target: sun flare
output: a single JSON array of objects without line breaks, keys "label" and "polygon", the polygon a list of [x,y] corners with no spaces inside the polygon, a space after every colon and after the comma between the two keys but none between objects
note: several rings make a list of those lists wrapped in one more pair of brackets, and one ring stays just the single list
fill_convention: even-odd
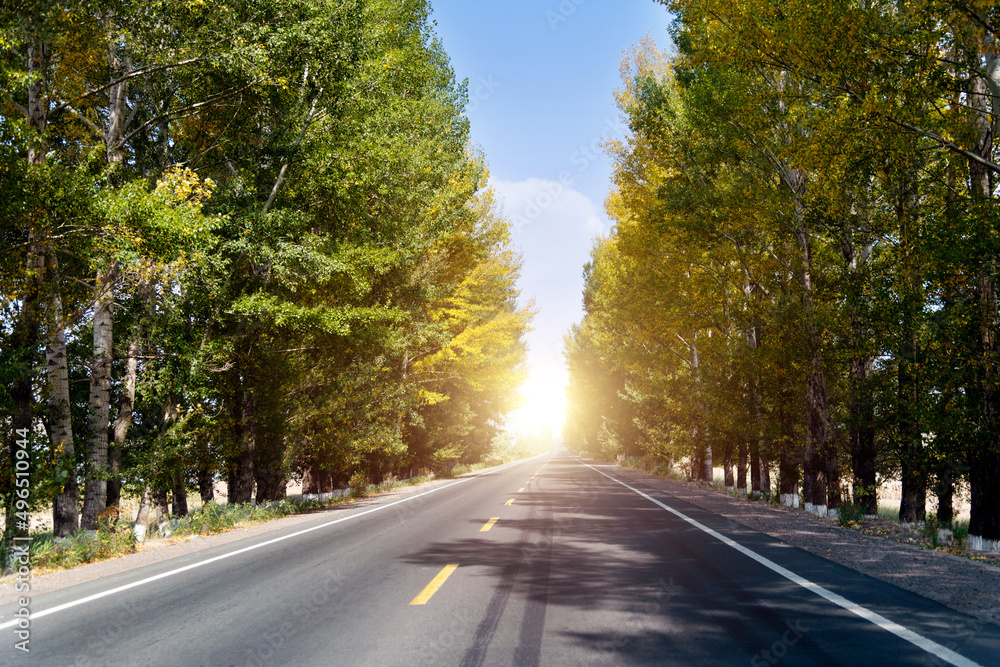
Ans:
[{"label": "sun flare", "polygon": [[556,437],[560,432],[566,415],[566,388],[567,378],[555,373],[538,374],[533,372],[521,387],[520,392],[523,399],[523,406],[509,416],[507,422],[508,429],[519,434],[537,434],[548,428]]}]

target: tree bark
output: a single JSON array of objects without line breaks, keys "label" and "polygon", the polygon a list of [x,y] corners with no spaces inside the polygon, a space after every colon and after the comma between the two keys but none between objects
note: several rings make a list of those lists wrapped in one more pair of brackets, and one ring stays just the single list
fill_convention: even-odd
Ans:
[{"label": "tree bark", "polygon": [[874,516],[878,514],[875,446],[874,409],[868,379],[872,367],[870,360],[854,357],[850,363],[851,395],[849,399],[850,424],[849,432],[853,477],[853,496],[855,505],[863,508],[866,516]]},{"label": "tree bark", "polygon": [[126,373],[124,379],[124,390],[117,417],[113,428],[114,438],[114,445],[109,450],[109,474],[106,503],[107,507],[116,506],[120,503],[121,481],[121,455],[133,417],[138,369],[138,358],[141,353],[141,346],[138,336],[130,342],[126,364]]},{"label": "tree bark", "polygon": [[[998,324],[995,255],[980,258],[977,280],[977,296],[979,304],[979,381],[981,396],[982,435],[970,459],[971,511],[969,531],[969,546],[977,550],[1000,551],[1000,393],[998,365]],[[1000,91],[1000,56],[996,52],[996,39],[991,39],[985,54],[976,46],[972,62],[979,62],[986,57],[988,82],[977,72],[970,75],[967,105],[974,111],[974,129],[977,135],[973,153],[983,158],[992,157],[995,139],[991,115],[1000,114],[1000,95],[992,91]],[[993,206],[994,173],[988,168],[970,157],[969,169],[973,201],[984,209],[983,214],[992,214]],[[984,219],[980,224],[978,248],[987,248],[991,232]],[[983,215],[987,221],[992,215]]]},{"label": "tree bark", "polygon": [[947,462],[939,468],[937,476],[936,493],[938,500],[938,504],[936,512],[936,518],[941,526],[951,526],[954,518],[953,502],[955,481],[954,472],[950,462]]},{"label": "tree bark", "polygon": [[724,483],[726,491],[731,492],[735,490],[735,483],[733,471],[733,461],[734,447],[731,443],[726,445],[723,452]]},{"label": "tree bark", "polygon": [[174,516],[184,516],[188,513],[187,490],[184,476],[180,471],[176,471],[172,478],[172,512]]},{"label": "tree bark", "polygon": [[74,447],[66,343],[61,297],[57,294],[52,297],[51,330],[46,349],[46,361],[49,377],[50,435],[57,466],[63,479],[62,487],[53,504],[53,529],[56,536],[61,537],[70,535],[78,529],[79,517],[79,494]]},{"label": "tree bark", "polygon": [[212,471],[207,466],[200,469],[198,473],[198,482],[201,501],[203,506],[208,503],[214,501],[214,476]]},{"label": "tree bark", "polygon": [[[68,536],[77,530],[79,513],[78,502],[79,496],[77,483],[70,407],[66,345],[61,298],[59,294],[57,265],[54,253],[40,232],[43,221],[37,220],[39,229],[32,229],[29,233],[29,263],[34,271],[39,294],[46,297],[48,309],[46,320],[46,372],[49,396],[50,424],[50,437],[55,458],[55,467],[64,477],[64,482],[53,504],[53,529],[56,536]],[[28,46],[27,67],[31,82],[28,91],[28,122],[30,130],[28,141],[28,161],[30,165],[42,166],[46,165],[48,148],[45,138],[49,108],[49,103],[45,93],[46,73],[50,56],[47,44],[39,42]],[[30,242],[33,235],[35,243]]]},{"label": "tree bark", "polygon": [[756,440],[751,442],[749,454],[750,466],[750,475],[751,491],[759,494],[762,492],[760,471],[761,464],[760,449],[760,442]]},{"label": "tree bark", "polygon": [[256,395],[251,381],[244,377],[244,385],[239,393],[240,410],[239,450],[235,460],[232,465],[230,478],[231,484],[228,490],[228,503],[234,503],[245,504],[253,501],[254,481],[254,453],[257,435],[256,412]]},{"label": "tree bark", "polygon": [[806,454],[804,464],[804,477],[811,481],[812,498],[806,497],[807,508],[819,515],[827,515],[829,501],[837,502],[839,493],[828,499],[827,473],[836,470],[836,458],[830,424],[830,416],[819,328],[814,301],[814,288],[812,280],[812,257],[811,234],[806,226],[805,210],[801,202],[806,190],[805,172],[798,169],[789,170],[786,182],[794,197],[795,235],[801,254],[801,265],[799,276],[804,312],[804,327],[809,356],[806,394],[810,437],[807,441]]},{"label": "tree bark", "polygon": [[748,445],[745,438],[741,438],[738,445],[737,478],[736,484],[737,488],[737,493],[742,496],[747,496],[747,473],[748,451]]},{"label": "tree bark", "polygon": [[97,528],[98,521],[107,504],[107,475],[109,416],[113,345],[113,286],[116,279],[117,269],[113,266],[97,273],[97,292],[94,302],[94,356],[90,382],[90,442],[81,526],[86,529]]}]

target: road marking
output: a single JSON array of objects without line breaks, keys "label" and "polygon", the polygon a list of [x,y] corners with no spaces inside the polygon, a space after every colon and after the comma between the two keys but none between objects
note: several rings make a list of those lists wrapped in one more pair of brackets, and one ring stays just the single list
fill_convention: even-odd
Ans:
[{"label": "road marking", "polygon": [[499,519],[499,517],[492,517],[480,530],[480,532],[488,532]]},{"label": "road marking", "polygon": [[525,491],[525,487],[523,487],[518,490],[518,493],[524,492]]},{"label": "road marking", "polygon": [[982,667],[981,665],[876,613],[808,580],[693,519],[643,492],[577,459],[579,463],[610,479],[676,516],[787,579],[854,614],[866,620],[948,663],[957,667]]},{"label": "road marking", "polygon": [[512,505],[515,499],[514,498],[510,498],[505,504],[505,506],[509,506]]},{"label": "road marking", "polygon": [[459,564],[449,564],[443,568],[441,572],[408,604],[412,605],[425,605],[457,568]]},{"label": "road marking", "polygon": [[[47,609],[31,613],[31,619],[35,620],[68,609],[191,570],[290,539],[343,522],[386,509],[477,478],[484,475],[494,473],[504,469],[546,455],[541,454],[531,458],[506,464],[497,468],[485,470],[475,475],[458,480],[403,499],[295,532],[197,562],[137,581],[94,594]],[[19,619],[0,624],[1,631],[15,626],[19,623]]]}]

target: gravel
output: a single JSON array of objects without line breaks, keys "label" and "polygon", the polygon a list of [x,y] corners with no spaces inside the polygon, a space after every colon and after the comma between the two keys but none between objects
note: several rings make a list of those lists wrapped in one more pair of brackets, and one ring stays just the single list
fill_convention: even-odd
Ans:
[{"label": "gravel", "polygon": [[616,466],[604,466],[605,470],[626,483],[638,484],[666,493],[740,524],[872,577],[926,597],[953,609],[994,625],[1000,625],[1000,554],[977,555],[978,560],[918,545],[920,537],[893,522],[876,519],[866,520],[856,528],[842,528],[836,519],[821,519],[800,509],[777,507],[732,496],[719,490],[663,478]]}]

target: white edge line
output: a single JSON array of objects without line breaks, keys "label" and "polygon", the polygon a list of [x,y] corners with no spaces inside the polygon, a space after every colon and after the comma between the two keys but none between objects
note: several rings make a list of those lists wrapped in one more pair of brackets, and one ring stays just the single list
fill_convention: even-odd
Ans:
[{"label": "white edge line", "polygon": [[[286,535],[275,538],[172,570],[82,598],[31,614],[27,619],[30,621],[144,585],[213,563],[334,525],[395,506],[465,482],[545,455],[541,454],[483,471],[475,475],[384,505],[373,508]],[[0,631],[16,626],[21,619],[13,620],[0,624]]]},{"label": "white edge line", "polygon": [[581,464],[608,478],[676,516],[794,583],[891,633],[950,664],[960,667],[983,667],[977,663],[872,611],[804,578],[678,511],[643,492],[580,460],[576,459]]}]

